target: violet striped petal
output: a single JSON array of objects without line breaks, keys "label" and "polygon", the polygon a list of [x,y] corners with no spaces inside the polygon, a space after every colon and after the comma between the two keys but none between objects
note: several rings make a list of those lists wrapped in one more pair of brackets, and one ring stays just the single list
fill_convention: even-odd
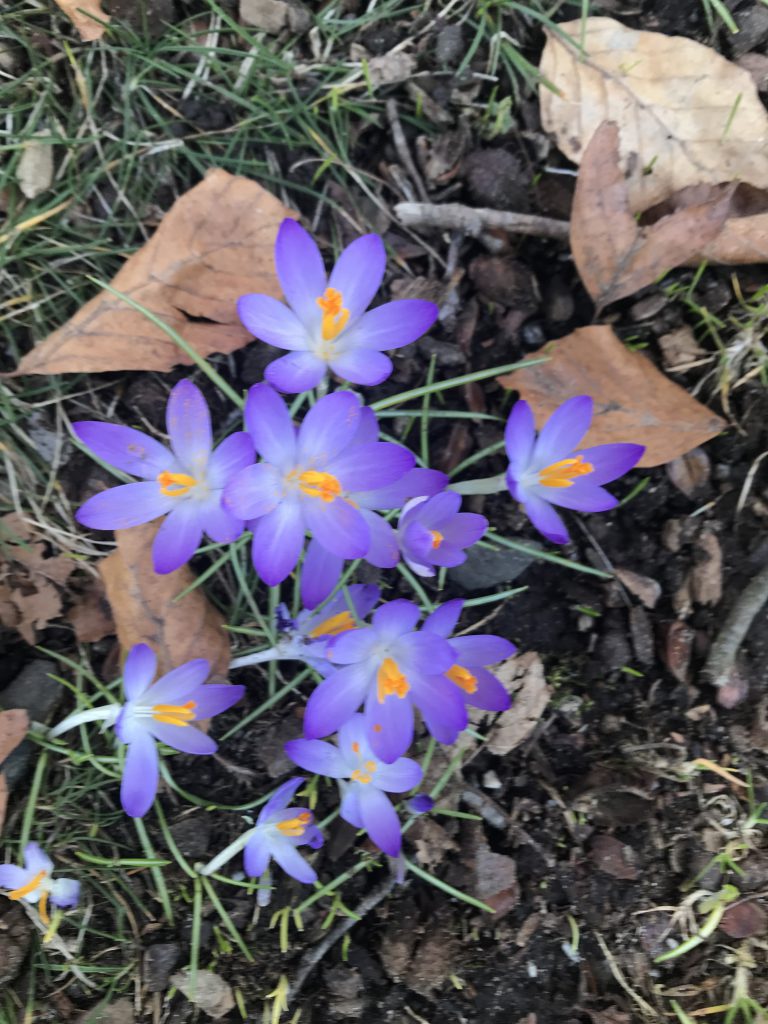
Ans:
[{"label": "violet striped petal", "polygon": [[257,830],[251,835],[244,849],[244,870],[249,877],[258,878],[262,876],[267,869],[271,856],[270,846],[265,836]]},{"label": "violet striped petal", "polygon": [[251,387],[248,392],[244,413],[246,427],[255,445],[256,451],[269,463],[286,472],[294,467],[296,454],[296,433],[286,403],[269,384],[261,383]]},{"label": "violet striped petal", "polygon": [[235,474],[254,462],[254,444],[249,434],[240,430],[225,438],[211,454],[208,465],[207,479],[210,489],[217,490],[223,488]]},{"label": "violet striped petal", "polygon": [[294,739],[286,742],[284,746],[285,752],[289,759],[303,769],[317,775],[338,779],[347,778],[350,772],[338,748],[332,744],[318,739]]},{"label": "violet striped petal", "polygon": [[127,749],[120,793],[121,804],[126,814],[131,817],[143,817],[151,807],[157,791],[159,779],[158,755],[155,743],[149,733],[137,728]]},{"label": "violet striped petal", "polygon": [[404,299],[389,302],[370,310],[362,315],[344,334],[343,338],[346,349],[357,348],[371,350],[393,350],[401,348],[415,341],[427,332],[436,321],[439,311],[436,305],[428,301],[416,299]]},{"label": "violet striped petal", "polygon": [[203,512],[198,503],[191,499],[176,499],[177,505],[168,514],[157,533],[153,542],[152,549],[153,566],[156,573],[167,574],[179,568],[193,557],[202,540],[203,528]]},{"label": "violet striped petal", "polygon": [[538,471],[570,455],[579,444],[590,425],[593,411],[593,400],[588,396],[577,396],[567,400],[553,412],[541,430],[534,446],[530,466]]},{"label": "violet striped petal", "polygon": [[363,826],[374,843],[387,855],[394,857],[399,855],[402,842],[400,821],[388,797],[380,790],[371,785],[357,787],[359,807]]},{"label": "violet striped petal", "polygon": [[310,351],[290,353],[271,362],[266,368],[264,372],[266,380],[274,387],[280,391],[290,394],[295,394],[310,390],[318,385],[327,373],[327,364]]},{"label": "violet striped petal", "polygon": [[158,474],[172,467],[174,461],[172,453],[160,443],[143,432],[124,426],[96,421],[81,421],[73,423],[73,431],[80,441],[100,459],[110,465],[134,476],[154,480]]},{"label": "violet striped petal", "polygon": [[271,850],[273,858],[286,873],[298,881],[307,884],[311,884],[317,880],[317,874],[287,838],[284,842],[274,838],[271,843]]},{"label": "violet striped petal", "polygon": [[202,477],[205,472],[213,444],[210,414],[205,398],[199,388],[189,380],[183,379],[176,384],[170,393],[166,408],[166,425],[172,449],[176,457],[187,473],[197,478]]},{"label": "violet striped petal", "polygon": [[350,392],[335,392],[322,398],[312,407],[304,418],[298,433],[298,454],[297,463],[307,469],[324,470],[329,462],[347,447],[355,433],[359,421],[361,404],[359,398]]},{"label": "violet striped petal", "polygon": [[295,220],[287,218],[280,225],[275,244],[275,268],[286,300],[306,328],[316,329],[322,315],[316,300],[323,295],[327,284],[326,272],[320,250],[311,235]]},{"label": "violet striped petal", "polygon": [[123,670],[123,690],[127,700],[135,700],[151,685],[157,671],[157,658],[155,652],[147,645],[143,643],[133,645],[127,655]]},{"label": "violet striped petal", "polygon": [[121,485],[99,493],[87,500],[75,514],[75,519],[82,525],[93,529],[104,530],[126,529],[149,522],[171,511],[179,499],[161,494],[159,483],[153,482],[141,482]]},{"label": "violet striped petal", "polygon": [[329,364],[332,371],[338,376],[354,384],[366,386],[375,386],[386,380],[391,374],[394,368],[391,359],[383,353],[372,349],[354,348],[349,348],[333,358]]},{"label": "violet striped petal", "polygon": [[276,299],[264,294],[246,294],[237,300],[237,311],[240,321],[255,338],[281,349],[292,351],[304,351],[309,347],[310,339],[305,326],[295,312],[288,308]]},{"label": "violet striped petal", "polygon": [[258,817],[258,824],[266,823],[270,821],[272,815],[285,809],[290,803],[296,792],[304,782],[305,778],[301,776],[295,776],[288,780],[278,787],[261,810]]},{"label": "violet striped petal", "polygon": [[516,402],[508,418],[505,430],[505,445],[507,454],[510,461],[510,471],[515,478],[521,476],[530,464],[536,437],[535,423],[533,413],[529,404],[521,399]]},{"label": "violet striped petal", "polygon": [[267,585],[273,586],[283,581],[296,566],[304,543],[305,525],[298,502],[284,501],[271,512],[257,520],[253,526],[252,559],[254,567],[261,578]]},{"label": "violet striped petal", "polygon": [[301,572],[301,599],[305,608],[313,609],[328,597],[339,579],[343,563],[343,558],[331,552],[320,543],[317,539],[313,538],[308,545]]},{"label": "violet striped petal", "polygon": [[357,238],[342,251],[330,275],[328,286],[341,292],[343,307],[349,310],[351,323],[357,320],[370,304],[377,292],[383,279],[386,265],[386,252],[381,238],[375,234],[368,234]]}]

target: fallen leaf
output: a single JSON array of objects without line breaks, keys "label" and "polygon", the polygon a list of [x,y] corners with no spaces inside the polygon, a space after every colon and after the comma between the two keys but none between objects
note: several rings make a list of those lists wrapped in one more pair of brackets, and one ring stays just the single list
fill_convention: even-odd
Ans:
[{"label": "fallen leaf", "polygon": [[722,597],[722,550],[716,534],[709,528],[704,526],[694,542],[694,563],[690,573],[690,591],[692,599],[695,603],[708,606],[718,605]]},{"label": "fallen leaf", "polygon": [[608,17],[593,17],[560,24],[557,33],[549,32],[539,68],[547,84],[540,87],[542,127],[554,133],[560,150],[577,164],[601,121],[615,120],[622,129],[621,165],[627,177],[631,210],[642,211],[688,185],[742,180],[760,188],[768,186],[768,153],[764,143],[768,133],[768,116],[750,74],[702,44],[687,38],[631,29]]},{"label": "fallen leaf", "polygon": [[485,841],[480,831],[476,835],[476,844],[473,852],[474,878],[473,892],[476,897],[486,903],[494,909],[494,921],[497,921],[511,911],[519,903],[520,893],[515,860],[508,856],[492,851]]},{"label": "fallen leaf", "polygon": [[367,62],[368,76],[373,88],[405,81],[411,78],[417,66],[416,56],[400,51],[391,51],[384,54],[370,58]]},{"label": "fallen leaf", "polygon": [[94,41],[99,39],[104,35],[105,25],[100,23],[107,23],[112,19],[101,9],[101,0],[55,0],[56,4],[72,22],[83,41]]},{"label": "fallen leaf", "polygon": [[512,707],[498,716],[488,732],[486,745],[489,752],[502,756],[507,754],[518,746],[532,733],[551,697],[551,691],[546,684],[543,665],[537,653],[527,652],[502,662],[493,672],[512,696]]},{"label": "fallen leaf", "polygon": [[590,325],[549,343],[541,353],[550,357],[547,362],[513,372],[497,379],[505,388],[516,389],[532,406],[539,427],[564,400],[575,395],[589,394],[595,402],[595,415],[584,443],[584,447],[611,442],[633,442],[645,445],[646,450],[638,465],[648,467],[666,463],[717,435],[727,425],[724,421],[663,375],[647,357],[626,347],[608,326]]},{"label": "fallen leaf", "polygon": [[[12,709],[0,712],[0,767],[7,758],[25,739],[29,725],[29,719],[26,711],[19,709]],[[0,771],[0,832],[1,834],[6,816],[8,797],[8,787],[4,772]]]},{"label": "fallen leaf", "polygon": [[2,830],[4,825],[7,812],[8,796],[9,796],[8,787],[4,773],[0,772],[0,834],[2,834]]},{"label": "fallen leaf", "polygon": [[638,876],[635,851],[615,837],[599,833],[594,839],[589,850],[589,857],[597,869],[619,880],[635,880]]},{"label": "fallen leaf", "polygon": [[672,268],[685,263],[720,233],[727,217],[731,194],[727,191],[667,215],[642,228],[631,212],[628,183],[619,165],[619,128],[614,122],[606,121],[600,125],[586,147],[578,174],[570,223],[570,240],[574,261],[580,276],[598,310],[651,284]]},{"label": "fallen leaf", "polygon": [[738,903],[727,908],[720,921],[719,927],[731,938],[738,939],[750,938],[764,933],[768,925],[768,916],[763,908],[754,901],[747,901]]},{"label": "fallen leaf", "polygon": [[677,329],[659,337],[658,344],[661,350],[663,364],[667,369],[674,370],[696,361],[708,353],[699,345],[690,326],[684,325]]},{"label": "fallen leaf", "polygon": [[709,481],[711,468],[709,457],[703,449],[697,447],[667,464],[666,471],[669,478],[675,487],[691,499]]},{"label": "fallen leaf", "polygon": [[[22,151],[16,170],[16,177],[20,190],[26,198],[33,199],[48,189],[52,183],[54,171],[53,154],[53,148],[50,142],[50,136],[47,131],[40,131],[23,144]],[[36,136],[43,136],[49,141],[43,142]]]},{"label": "fallen leaf", "polygon": [[[180,334],[203,357],[215,352],[231,353],[253,340],[236,316],[236,299],[243,294],[256,291],[279,297],[280,291],[273,265],[273,246],[280,222],[292,212],[254,181],[216,169],[207,172],[205,179],[178,199],[166,214],[152,238],[126,262],[111,283],[113,287],[143,305]],[[168,338],[163,331],[111,293],[103,291],[87,302],[69,321],[26,354],[12,375],[129,370],[154,370],[167,373],[176,364],[189,364],[193,361]]]},{"label": "fallen leaf", "polygon": [[631,570],[620,568],[614,568],[615,576],[631,593],[639,599],[646,608],[654,609],[662,593],[661,585],[654,579],[637,573]]},{"label": "fallen leaf", "polygon": [[670,672],[678,682],[683,683],[687,681],[695,636],[695,629],[679,619],[670,624],[667,630],[662,653],[663,661]]},{"label": "fallen leaf", "polygon": [[115,633],[115,627],[102,580],[91,580],[82,592],[73,595],[74,603],[64,618],[72,625],[77,640],[84,643],[93,643]]},{"label": "fallen leaf", "polygon": [[86,1011],[77,1018],[76,1024],[135,1024],[135,1017],[131,1001],[126,998],[121,998],[112,1003],[102,1003],[90,1011]]},{"label": "fallen leaf", "polygon": [[224,618],[210,603],[199,587],[177,600],[177,596],[195,581],[195,576],[187,565],[165,575],[157,575],[152,567],[151,544],[160,525],[156,522],[114,532],[118,549],[100,561],[99,568],[112,610],[121,647],[126,650],[138,642],[147,643],[157,654],[161,674],[193,658],[202,657],[210,662],[212,675],[226,676],[229,662],[229,640],[223,627]]},{"label": "fallen leaf", "polygon": [[170,982],[183,993],[190,1002],[197,1006],[210,1016],[216,1019],[223,1017],[236,1006],[231,986],[217,974],[207,970],[198,970],[193,980],[187,968],[171,976]]}]

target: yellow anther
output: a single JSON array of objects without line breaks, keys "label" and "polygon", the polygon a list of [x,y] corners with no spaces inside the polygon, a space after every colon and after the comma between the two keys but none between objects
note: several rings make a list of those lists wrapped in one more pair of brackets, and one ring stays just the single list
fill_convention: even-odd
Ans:
[{"label": "yellow anther", "polygon": [[431,545],[433,550],[439,549],[444,540],[444,535],[436,530],[431,530],[430,533],[432,539],[432,543]]},{"label": "yellow anther", "polygon": [[323,314],[321,324],[321,332],[323,341],[332,341],[339,335],[346,325],[350,316],[350,311],[343,307],[343,301],[342,294],[336,289],[328,287],[322,296],[315,299]]},{"label": "yellow anther", "polygon": [[478,688],[477,679],[465,668],[457,664],[446,671],[446,676],[456,685],[468,694],[472,694],[476,692]]},{"label": "yellow anther", "polygon": [[157,477],[157,481],[160,485],[161,493],[166,496],[173,497],[178,497],[186,495],[193,487],[197,486],[198,482],[195,478],[183,473],[172,473],[168,471],[163,471]]},{"label": "yellow anther", "polygon": [[355,628],[355,623],[349,611],[344,611],[325,620],[311,630],[308,637],[315,639],[324,636],[334,636]]},{"label": "yellow anther", "polygon": [[390,658],[385,658],[380,667],[377,674],[377,697],[379,703],[383,703],[387,696],[392,695],[402,699],[410,692],[410,686],[394,660]]},{"label": "yellow anther", "polygon": [[303,812],[295,817],[282,822],[277,823],[277,829],[287,837],[299,837],[303,836],[309,824],[312,822],[313,816],[310,812]]},{"label": "yellow anther", "polygon": [[299,477],[299,486],[302,492],[311,497],[319,498],[323,501],[329,503],[336,499],[341,493],[342,488],[338,479],[331,474],[318,471],[310,470],[302,473]]},{"label": "yellow anther", "polygon": [[195,709],[197,705],[195,701],[190,700],[184,705],[166,705],[162,704],[154,705],[152,711],[152,718],[159,722],[179,726],[188,726],[191,721],[195,720]]},{"label": "yellow anther", "polygon": [[377,767],[377,763],[373,760],[369,760],[364,763],[364,767],[366,771],[372,774],[376,771]]},{"label": "yellow anther", "polygon": [[371,782],[371,775],[365,773],[358,769],[356,769],[352,772],[350,777],[352,781],[361,782],[359,783],[367,784]]},{"label": "yellow anther", "polygon": [[46,870],[41,870],[28,882],[24,885],[8,893],[8,898],[12,900],[19,900],[33,893],[42,883],[46,876]]},{"label": "yellow anther", "polygon": [[563,488],[572,486],[575,478],[590,474],[594,471],[594,467],[591,463],[585,462],[582,455],[577,456],[556,462],[546,467],[539,472],[539,483],[544,486],[556,488]]}]

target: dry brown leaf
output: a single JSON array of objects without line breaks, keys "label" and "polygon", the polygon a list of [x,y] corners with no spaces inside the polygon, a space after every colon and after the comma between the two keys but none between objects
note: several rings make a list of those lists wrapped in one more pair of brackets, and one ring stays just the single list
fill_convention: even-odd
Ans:
[{"label": "dry brown leaf", "polygon": [[200,1008],[209,1016],[218,1019],[224,1016],[236,1006],[231,986],[220,976],[209,970],[200,970],[193,976],[187,968],[171,976],[170,982],[183,993],[189,1001]]},{"label": "dry brown leaf", "polygon": [[537,653],[527,652],[502,662],[493,672],[512,696],[512,707],[498,716],[487,734],[486,748],[496,755],[504,756],[517,747],[532,733],[551,697],[551,691],[546,684],[543,665]]},{"label": "dry brown leaf", "polygon": [[74,603],[64,618],[72,625],[77,640],[86,643],[96,642],[115,633],[115,627],[102,580],[90,580],[82,592],[73,595]]},{"label": "dry brown leaf", "polygon": [[[0,712],[0,766],[7,758],[24,740],[29,726],[29,719],[26,711],[18,708]],[[9,792],[5,774],[0,770],[0,833],[2,833],[6,815]]]},{"label": "dry brown leaf", "polygon": [[722,231],[729,209],[731,192],[724,192],[695,205],[680,209],[642,228],[630,210],[628,184],[619,165],[619,128],[614,122],[604,122],[598,128],[586,148],[578,175],[570,223],[570,239],[574,261],[580,276],[598,310],[651,284],[672,268],[687,262]]},{"label": "dry brown leaf", "polygon": [[563,401],[575,395],[589,394],[595,402],[595,415],[583,446],[615,442],[632,442],[646,445],[646,450],[638,465],[648,467],[666,463],[717,435],[727,425],[724,421],[663,375],[647,357],[626,347],[608,326],[594,325],[579,329],[545,346],[542,353],[550,357],[549,361],[497,378],[504,387],[517,390],[532,405],[539,427]]},{"label": "dry brown leaf", "polygon": [[101,0],[55,0],[56,4],[72,22],[83,41],[94,41],[99,39],[104,35],[105,25],[98,22],[108,23],[111,19],[109,15],[104,12],[101,7]]},{"label": "dry brown leaf", "polygon": [[99,568],[112,610],[121,647],[126,650],[140,641],[147,644],[157,653],[160,673],[164,673],[193,658],[202,657],[210,662],[212,675],[226,676],[229,662],[229,640],[223,628],[224,618],[210,603],[201,589],[197,588],[179,600],[174,599],[196,579],[187,565],[169,574],[159,575],[152,570],[151,545],[159,526],[157,522],[114,532],[118,549],[100,561]]},{"label": "dry brown leaf", "polygon": [[[558,34],[549,32],[539,69],[549,84],[540,87],[542,125],[555,134],[558,146],[568,158],[578,163],[601,121],[616,120],[622,131],[621,164],[627,176],[631,210],[644,210],[682,188],[704,182],[713,184],[741,180],[760,188],[768,186],[768,116],[749,73],[726,60],[710,48],[687,38],[631,29],[608,17],[594,17],[560,24]],[[579,51],[583,26],[585,55]],[[561,33],[574,39],[574,46],[563,39]]]},{"label": "dry brown leaf", "polygon": [[[236,316],[236,299],[243,294],[256,291],[279,297],[280,291],[273,265],[273,247],[279,224],[292,212],[255,182],[215,168],[198,184],[175,202],[150,240],[128,260],[111,283],[114,288],[141,304],[178,332],[203,357],[215,352],[231,353],[253,340]],[[193,362],[156,325],[105,290],[86,303],[63,327],[52,333],[23,358],[12,375],[131,370],[169,371],[173,366]]]}]

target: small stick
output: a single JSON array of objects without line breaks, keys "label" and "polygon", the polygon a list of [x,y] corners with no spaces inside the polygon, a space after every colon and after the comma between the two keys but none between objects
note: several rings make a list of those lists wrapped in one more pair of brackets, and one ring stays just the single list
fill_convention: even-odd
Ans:
[{"label": "small stick", "polygon": [[705,681],[716,687],[723,687],[729,684],[737,653],[755,617],[768,599],[768,563],[747,585],[736,600],[713,644],[701,673]]},{"label": "small stick", "polygon": [[396,101],[389,98],[386,102],[386,112],[391,128],[393,141],[398,155],[405,168],[412,180],[420,197],[427,203],[428,199],[428,194],[422,179],[415,165],[404,134],[400,120]]},{"label": "small stick", "polygon": [[479,237],[490,228],[499,228],[515,233],[566,241],[569,236],[569,222],[536,215],[482,208],[474,208],[456,203],[436,204],[403,202],[395,205],[394,210],[396,216],[404,226],[415,228],[431,228],[459,230],[470,236]]}]

